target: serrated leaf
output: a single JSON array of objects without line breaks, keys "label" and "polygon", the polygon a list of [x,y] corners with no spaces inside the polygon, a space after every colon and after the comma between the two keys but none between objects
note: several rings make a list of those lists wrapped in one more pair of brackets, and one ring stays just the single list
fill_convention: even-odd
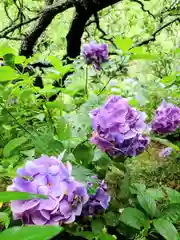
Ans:
[{"label": "serrated leaf", "polygon": [[4,232],[0,233],[0,239],[3,240],[11,240],[14,238],[20,240],[48,240],[52,238],[62,231],[63,229],[62,227],[58,226],[25,226],[21,227],[13,227],[3,231]]},{"label": "serrated leaf", "polygon": [[81,182],[87,183],[87,182],[89,178],[90,177],[94,175],[96,175],[92,172],[93,171],[82,166],[76,165],[74,165],[72,169],[72,176],[76,177],[74,178]]},{"label": "serrated leaf", "polygon": [[178,240],[179,236],[178,238],[178,233],[175,227],[172,223],[167,220],[161,218],[161,219],[154,220],[153,223],[154,226],[157,232],[161,235],[167,240]]},{"label": "serrated leaf", "polygon": [[28,141],[28,138],[24,137],[21,137],[13,139],[6,144],[3,150],[3,153],[4,157],[9,157],[11,154],[14,149],[15,151],[15,149]]},{"label": "serrated leaf", "polygon": [[148,220],[144,214],[144,213],[139,210],[135,208],[132,208],[128,207],[130,208],[125,208],[120,217],[120,221],[127,225],[131,227],[139,230],[143,227],[144,227]]},{"label": "serrated leaf", "polygon": [[137,196],[138,201],[140,205],[146,212],[149,216],[154,217],[156,214],[156,202],[153,200],[154,199],[147,194],[145,193],[139,193]]},{"label": "serrated leaf", "polygon": [[15,200],[27,200],[31,199],[40,198],[46,199],[49,197],[39,194],[33,194],[26,192],[12,192],[8,191],[10,192],[0,192],[0,201],[3,202],[9,202]]}]

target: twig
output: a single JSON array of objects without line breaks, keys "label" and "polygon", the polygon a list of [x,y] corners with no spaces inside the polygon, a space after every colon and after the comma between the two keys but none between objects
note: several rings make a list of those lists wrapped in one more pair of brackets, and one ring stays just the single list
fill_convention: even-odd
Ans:
[{"label": "twig", "polygon": [[99,37],[107,41],[110,41],[112,45],[116,48],[117,48],[116,44],[113,42],[112,38],[106,38],[105,36],[107,35],[105,31],[100,27],[99,16],[98,18],[98,13],[95,13],[94,15],[94,19],[96,20],[94,20],[96,24],[97,29],[103,34]]},{"label": "twig", "polygon": [[[10,29],[5,30],[4,33],[1,34],[0,35],[0,38],[6,38],[8,34],[14,31],[20,27],[30,23],[38,19],[40,17],[38,16],[35,17],[26,21],[22,23],[17,24],[11,27],[8,28]],[[1,32],[4,30],[0,31],[0,34]]]},{"label": "twig", "polygon": [[0,106],[11,116],[20,127],[21,128],[27,133],[31,135],[32,135],[28,130],[24,128],[25,127],[21,125],[18,121],[11,113],[12,112],[8,112],[10,111],[0,103]]},{"label": "twig", "polygon": [[131,0],[131,2],[135,2],[139,4],[140,4],[141,8],[144,12],[146,12],[155,19],[155,17],[149,10],[145,9],[145,7],[143,3],[139,0]]},{"label": "twig", "polygon": [[152,41],[155,41],[156,39],[156,35],[165,28],[177,21],[180,21],[180,17],[178,17],[170,21],[163,25],[153,32],[151,36],[149,38],[139,42],[134,45],[133,48],[139,46],[141,46],[147,44]]}]

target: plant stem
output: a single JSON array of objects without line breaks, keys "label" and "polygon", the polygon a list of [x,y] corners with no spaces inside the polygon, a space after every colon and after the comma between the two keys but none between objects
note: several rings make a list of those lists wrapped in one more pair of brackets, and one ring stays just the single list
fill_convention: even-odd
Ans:
[{"label": "plant stem", "polygon": [[27,133],[31,135],[32,135],[28,130],[24,128],[25,127],[21,125],[18,121],[9,111],[9,110],[0,103],[0,106],[10,115],[21,128]]},{"label": "plant stem", "polygon": [[85,69],[85,82],[86,80],[85,85],[85,92],[87,99],[88,97],[88,64]]}]

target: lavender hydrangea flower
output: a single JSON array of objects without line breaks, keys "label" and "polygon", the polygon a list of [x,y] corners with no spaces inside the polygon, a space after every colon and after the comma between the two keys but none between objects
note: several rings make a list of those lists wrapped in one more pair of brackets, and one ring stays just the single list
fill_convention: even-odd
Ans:
[{"label": "lavender hydrangea flower", "polygon": [[108,60],[108,48],[106,44],[98,44],[92,41],[88,44],[84,44],[83,47],[82,52],[86,61],[87,64],[93,64],[94,68],[98,70],[100,70],[100,64]]},{"label": "lavender hydrangea flower", "polygon": [[154,132],[162,134],[169,133],[176,131],[180,123],[180,108],[174,105],[163,100],[163,101],[159,107],[156,112],[156,115],[153,121],[152,122],[152,129]]},{"label": "lavender hydrangea flower", "polygon": [[91,111],[90,115],[92,120],[92,124],[94,131],[91,140],[92,143],[97,145],[101,150],[108,153],[109,155],[114,156],[122,155],[125,156],[135,156],[143,152],[148,145],[150,139],[142,133],[147,131],[147,126],[145,123],[146,114],[142,112],[139,112],[135,109],[131,107],[128,103],[127,99],[123,98],[119,96],[111,96],[105,103],[103,106],[92,111]]},{"label": "lavender hydrangea flower", "polygon": [[61,160],[54,157],[50,157],[43,155],[43,156],[33,161],[28,161],[23,168],[17,169],[17,175],[13,181],[12,185],[8,187],[8,191],[12,191],[27,192],[37,194],[43,194],[48,196],[48,199],[41,199],[23,200],[12,201],[11,205],[11,209],[13,214],[14,219],[21,219],[25,224],[46,225],[56,225],[60,223],[69,223],[74,221],[76,216],[80,215],[82,210],[82,206],[88,201],[88,194],[85,186],[75,181],[71,174],[72,168],[70,162],[64,165]]},{"label": "lavender hydrangea flower", "polygon": [[173,150],[172,148],[168,147],[163,149],[162,149],[160,153],[159,154],[160,157],[164,158],[170,156]]},{"label": "lavender hydrangea flower", "polygon": [[[92,216],[108,208],[110,200],[111,199],[108,193],[107,192],[107,187],[103,180],[101,181],[96,189],[95,193],[93,193],[89,194],[89,198],[88,202],[84,205],[82,213],[83,216]],[[96,185],[92,183],[87,185],[89,189],[94,188],[94,185]]]}]

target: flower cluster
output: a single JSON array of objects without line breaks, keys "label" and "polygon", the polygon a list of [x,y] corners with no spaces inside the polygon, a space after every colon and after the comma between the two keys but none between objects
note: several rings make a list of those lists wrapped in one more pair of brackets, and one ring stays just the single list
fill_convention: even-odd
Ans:
[{"label": "flower cluster", "polygon": [[153,121],[152,122],[152,130],[156,133],[164,134],[169,133],[176,131],[180,123],[180,108],[170,103],[166,103],[166,101],[163,101],[159,107],[156,112],[156,115]]},{"label": "flower cluster", "polygon": [[84,205],[82,215],[85,216],[93,216],[98,213],[102,211],[108,207],[110,199],[110,197],[107,192],[107,187],[104,181],[99,182],[99,181],[95,183],[89,181],[88,186],[89,198],[88,202]]},{"label": "flower cluster", "polygon": [[43,155],[41,157],[33,161],[28,161],[23,168],[17,169],[17,175],[13,181],[12,185],[8,187],[8,191],[12,191],[27,192],[35,194],[42,194],[48,196],[48,199],[43,199],[21,200],[12,201],[11,205],[11,209],[13,214],[14,219],[21,219],[24,224],[43,225],[51,225],[66,224],[74,222],[77,216],[82,216],[84,208],[90,199],[86,186],[78,182],[71,176],[71,172],[72,168],[69,162],[65,165],[61,162],[61,157],[58,159],[54,157],[50,157]]},{"label": "flower cluster", "polygon": [[95,144],[103,151],[107,153],[112,156],[135,156],[143,152],[148,145],[150,139],[142,133],[147,130],[147,126],[144,121],[146,116],[144,113],[140,112],[133,108],[129,105],[127,99],[123,98],[119,96],[111,96],[105,103],[103,106],[92,111],[91,111],[90,115],[92,120],[92,124],[94,131],[92,135],[91,142]]},{"label": "flower cluster", "polygon": [[100,64],[108,60],[108,48],[106,44],[98,44],[94,42],[90,42],[89,44],[84,44],[83,47],[82,52],[86,61],[87,64],[93,64],[94,68],[98,70],[100,70]]},{"label": "flower cluster", "polygon": [[66,167],[61,161],[53,157],[43,156],[31,162],[27,162],[24,168],[17,169],[17,177],[13,180],[13,184],[7,190],[16,191],[28,192],[36,194],[43,194],[48,196],[48,199],[35,199],[24,201],[12,201],[11,206],[12,211],[15,219],[22,219],[25,224],[34,224],[38,225],[51,224],[51,225],[58,224],[58,222],[66,223],[70,223],[74,221],[76,216],[81,214],[82,207],[88,200],[88,196],[86,188],[82,185],[74,180],[71,176],[71,166],[68,162]]}]

